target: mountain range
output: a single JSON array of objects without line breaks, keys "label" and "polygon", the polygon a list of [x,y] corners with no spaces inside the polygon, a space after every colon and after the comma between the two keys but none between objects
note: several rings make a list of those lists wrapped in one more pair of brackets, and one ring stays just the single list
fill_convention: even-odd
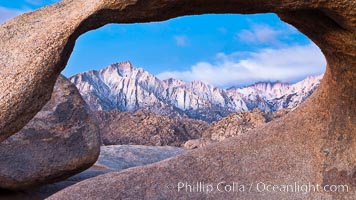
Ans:
[{"label": "mountain range", "polygon": [[100,70],[93,70],[77,74],[70,78],[70,81],[74,83],[92,110],[114,110],[127,111],[148,110],[153,113],[173,117],[185,117],[203,120],[210,122],[218,120],[232,113],[239,111],[250,111],[256,109],[268,112],[273,112],[285,108],[294,109],[309,97],[319,85],[322,75],[316,76],[311,76],[297,83],[292,84],[277,82],[260,82],[244,87],[234,87],[227,89],[221,89],[202,81],[197,81],[187,82],[175,79],[160,80],[156,77],[143,69],[134,67],[131,62],[119,62]]}]

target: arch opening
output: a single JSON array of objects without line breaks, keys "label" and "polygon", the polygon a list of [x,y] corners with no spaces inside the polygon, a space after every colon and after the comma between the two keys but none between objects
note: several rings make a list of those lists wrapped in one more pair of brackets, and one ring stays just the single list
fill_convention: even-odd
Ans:
[{"label": "arch opening", "polygon": [[[154,94],[155,101],[172,106],[168,112],[151,108],[157,114],[163,113],[173,116],[182,116],[211,121],[215,121],[237,111],[251,111],[256,108],[265,111],[276,111],[283,108],[295,109],[297,104],[281,102],[276,103],[277,99],[284,98],[293,99],[290,95],[298,90],[310,90],[296,101],[304,101],[313,92],[316,87],[312,86],[303,89],[296,85],[290,85],[303,80],[308,76],[322,75],[324,69],[325,61],[319,49],[306,37],[290,26],[280,21],[275,14],[246,16],[238,15],[209,15],[186,17],[159,23],[117,26],[116,30],[111,26],[93,32],[79,40],[78,44],[74,51],[73,59],[69,61],[69,69],[63,72],[69,77],[78,71],[77,66],[97,65],[98,71],[73,75],[72,80],[77,85],[91,107],[95,110],[107,110],[118,109],[122,111],[135,111],[152,107],[152,99],[140,98],[146,94],[143,92],[134,98],[129,97],[138,89]],[[135,86],[124,92],[117,88],[128,87],[126,83],[122,83],[124,63],[117,62],[128,60],[133,62],[126,64],[134,70],[125,73],[133,82],[138,81],[139,88]],[[247,99],[248,94],[241,94],[256,82],[261,82],[261,87],[277,86],[265,91],[253,90],[255,97]],[[111,97],[92,87],[88,90],[88,85],[108,85],[108,91],[112,91]],[[215,109],[214,117],[207,117],[195,113],[199,109]],[[212,90],[203,95],[203,91],[193,91],[195,87],[215,88],[220,90],[215,97]],[[181,97],[175,92],[166,92],[178,89],[183,90],[187,89],[190,97]],[[260,105],[255,105],[256,95],[260,95],[264,102]],[[316,79],[311,85],[319,85],[320,77],[312,77]],[[194,106],[183,102],[201,101]],[[175,83],[182,81],[180,85],[166,85],[170,81]],[[110,38],[108,43],[101,40],[107,36]],[[143,73],[147,76],[145,80],[139,80]],[[88,55],[92,58],[98,58],[80,60]],[[105,69],[98,69],[108,65],[111,70]],[[172,109],[179,109],[181,113],[172,112]],[[98,95],[106,96],[102,100]],[[144,67],[142,72],[137,67]],[[203,105],[214,105],[214,108]],[[93,76],[98,76],[94,81]],[[280,90],[290,90],[289,95],[287,91]]]},{"label": "arch opening", "polygon": [[[48,7],[48,9],[56,9],[56,12],[51,15],[62,19],[58,21],[62,27],[69,27],[64,29],[63,35],[59,34],[53,35],[54,44],[58,43],[62,44],[58,50],[54,49],[60,56],[50,60],[45,59],[42,65],[47,65],[53,63],[56,67],[46,70],[47,73],[42,75],[41,80],[51,77],[53,79],[63,69],[67,62],[74,47],[75,40],[82,34],[90,30],[95,29],[109,23],[130,23],[156,21],[161,21],[180,16],[208,13],[262,13],[271,11],[277,13],[284,20],[289,22],[310,37],[322,50],[327,57],[329,52],[325,46],[348,46],[331,39],[331,44],[326,44],[323,37],[319,38],[313,36],[324,35],[323,32],[329,32],[334,28],[339,28],[333,18],[319,11],[314,12],[304,11],[307,7],[312,7],[313,3],[298,3],[291,7],[290,3],[277,3],[272,5],[266,4],[258,4],[254,5],[241,2],[228,1],[219,3],[212,1],[207,4],[197,1],[191,9],[186,9],[187,3],[175,1],[162,3],[157,1],[147,2],[114,2],[107,4],[103,4],[100,2],[92,2],[86,5],[75,21],[66,21],[66,17],[62,16],[62,11],[68,8],[80,6],[82,2],[65,1]],[[22,113],[24,117],[20,118],[16,118],[18,111],[13,111],[4,115],[10,121],[14,120],[20,123],[11,123],[14,124],[23,124],[29,120],[34,113],[39,111],[41,103],[32,102],[36,105],[26,113]],[[321,19],[308,24],[300,24],[305,17]],[[17,125],[9,125],[5,131],[9,134],[14,132],[14,130],[18,130]],[[352,34],[341,31],[337,33],[352,41]],[[48,101],[50,95],[42,93],[39,97],[30,98],[29,102],[42,96]],[[49,91],[53,87],[54,81],[52,81],[50,85],[43,88],[43,91]],[[310,24],[312,26],[316,25],[321,28],[317,30],[309,29]],[[39,13],[45,13],[47,9],[42,9]],[[34,86],[40,84],[40,82],[33,83]],[[293,10],[300,10],[297,14]],[[295,16],[300,15],[300,20]],[[5,41],[10,38],[4,37]],[[8,75],[9,79],[14,77]],[[343,13],[344,9],[339,11]],[[29,91],[28,97],[31,95]],[[72,23],[76,26],[70,25]],[[64,35],[68,37],[61,37]],[[15,100],[11,105],[15,103]]]},{"label": "arch opening", "polygon": [[[328,66],[321,86],[313,96],[298,109],[285,117],[262,128],[251,131],[249,135],[229,140],[221,145],[214,145],[206,149],[193,152],[165,162],[142,169],[138,168],[123,174],[112,174],[98,178],[108,182],[103,189],[109,190],[113,188],[117,191],[129,191],[128,187],[139,184],[143,191],[132,191],[122,194],[126,197],[145,196],[149,192],[150,197],[183,196],[176,191],[162,192],[152,189],[157,187],[146,186],[138,176],[150,181],[166,185],[176,181],[176,177],[188,179],[192,177],[208,181],[223,177],[244,180],[248,179],[252,181],[269,180],[274,177],[280,182],[289,182],[297,179],[301,181],[308,180],[322,184],[328,184],[334,180],[346,182],[353,186],[355,159],[353,151],[355,147],[355,109],[354,86],[355,74],[353,68],[355,62],[353,14],[353,2],[346,1],[336,6],[327,3],[279,1],[247,3],[243,1],[195,1],[191,2],[181,1],[114,1],[110,2],[94,1],[84,5],[82,1],[72,1],[68,0],[9,22],[2,25],[0,32],[1,44],[4,48],[0,49],[4,66],[0,71],[2,81],[0,85],[5,91],[1,97],[0,105],[3,111],[0,115],[1,138],[4,139],[15,132],[28,122],[49,99],[55,80],[66,64],[77,38],[83,33],[109,23],[132,23],[164,20],[178,16],[207,13],[244,13],[275,12],[285,21],[290,23],[307,35],[320,47],[327,59]],[[17,52],[18,47],[10,46],[15,42],[21,43],[21,50],[26,56],[18,58],[15,63],[8,62],[15,59],[9,52]],[[323,197],[352,197],[355,192],[347,194],[319,194]],[[28,69],[14,73],[10,70],[17,69],[19,65],[29,65]],[[33,37],[14,37],[10,32],[16,28],[20,34]],[[80,184],[66,190],[83,192],[83,188]],[[46,34],[46,40],[33,42],[33,38]],[[99,196],[103,193],[95,191],[85,191],[87,195]],[[241,162],[242,158],[253,159],[252,167],[249,162]],[[73,194],[73,192],[58,193],[54,198],[64,195]],[[38,60],[33,60],[33,51],[39,54]],[[246,153],[251,149],[257,153],[252,156]],[[244,173],[235,173],[231,168],[240,169]],[[281,166],[270,160],[281,160]],[[278,175],[269,170],[278,168]],[[38,28],[34,35],[28,30]],[[36,23],[38,19],[42,19],[43,24]],[[221,168],[225,169],[223,175],[219,173]],[[210,166],[209,174],[206,170],[205,166]],[[94,179],[81,184],[90,184]],[[220,194],[211,194],[214,198]],[[266,159],[271,155],[274,159]],[[173,170],[176,175],[171,177]],[[63,16],[68,12],[72,14]],[[216,159],[221,161],[216,164]],[[184,164],[189,161],[189,166]]]}]

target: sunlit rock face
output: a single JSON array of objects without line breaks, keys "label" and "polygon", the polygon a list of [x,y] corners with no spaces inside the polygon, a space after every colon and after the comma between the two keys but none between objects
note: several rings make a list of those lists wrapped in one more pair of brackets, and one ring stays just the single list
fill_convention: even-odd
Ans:
[{"label": "sunlit rock face", "polygon": [[221,89],[201,81],[186,82],[174,79],[161,80],[141,68],[136,68],[129,62],[124,62],[111,65],[104,69],[97,71],[89,71],[78,74],[70,78],[70,79],[77,87],[86,101],[93,110],[106,110],[135,111],[145,109],[157,114],[173,117],[188,117],[211,122],[218,120],[232,113],[239,111],[250,111],[257,108],[263,111],[275,111],[286,108],[293,109],[297,107],[303,102],[313,93],[320,83],[322,76],[312,76],[295,84],[262,82],[249,86],[241,88],[231,88],[227,90]]},{"label": "sunlit rock face", "polygon": [[[50,98],[55,82],[61,71],[65,67],[73,48],[75,41],[79,35],[109,23],[133,23],[165,20],[179,16],[208,13],[240,13],[245,14],[273,12],[305,34],[319,46],[327,59],[328,67],[319,88],[305,103],[284,117],[248,132],[240,137],[235,137],[207,147],[192,151],[159,163],[108,174],[84,181],[57,193],[48,199],[195,199],[230,199],[234,198],[253,199],[355,199],[356,138],[355,65],[356,56],[355,43],[355,2],[348,0],[329,1],[279,0],[262,1],[228,0],[189,0],[154,0],[150,1],[128,0],[65,0],[59,3],[16,18],[0,26],[0,140],[2,141],[23,128],[41,109]],[[178,191],[178,184],[181,180],[192,183],[197,182],[215,183],[220,181],[257,183],[262,182],[273,182],[277,184],[300,182],[305,183],[311,182],[322,185],[346,184],[353,189],[348,192],[340,193],[319,192],[306,194],[298,193],[260,193],[255,191],[247,193],[212,192],[208,193],[190,193]]]}]

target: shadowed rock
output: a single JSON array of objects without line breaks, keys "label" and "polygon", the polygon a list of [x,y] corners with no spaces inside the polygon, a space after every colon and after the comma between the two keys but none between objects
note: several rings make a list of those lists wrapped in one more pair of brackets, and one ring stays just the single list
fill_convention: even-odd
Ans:
[{"label": "shadowed rock", "polygon": [[[249,1],[241,0],[119,0],[64,0],[62,2],[16,18],[0,26],[0,91],[0,135],[2,140],[19,130],[34,116],[49,99],[56,78],[67,62],[75,42],[79,35],[109,23],[127,23],[159,21],[179,16],[208,13],[258,13],[273,12],[278,14],[282,20],[293,25],[315,42],[319,46],[326,57],[328,65],[323,81],[315,93],[298,109],[275,121],[240,136],[187,153],[166,161],[144,167],[135,168],[103,175],[81,182],[54,195],[50,199],[195,199],[227,199],[239,197],[245,199],[351,199],[355,198],[356,140],[356,108],[355,95],[356,65],[355,34],[356,26],[355,1],[345,0],[309,0],[270,0],[266,1],[254,0]],[[310,183],[322,185],[344,183],[353,189],[346,193],[333,193],[321,192],[304,194],[300,193],[259,193],[253,190],[248,193],[228,193],[224,192],[200,193],[189,193],[176,190],[178,181],[216,183],[223,181],[229,182],[234,181],[247,183],[270,182],[277,184]]]},{"label": "shadowed rock", "polygon": [[73,175],[90,167],[96,160],[100,151],[99,129],[96,121],[93,117],[88,107],[73,84],[63,76],[59,76],[52,95],[51,99],[33,119],[19,132],[0,143],[0,188],[4,188],[14,190],[25,189],[65,179]]},{"label": "shadowed rock", "polygon": [[10,191],[0,190],[0,199],[13,200],[39,200],[44,199],[58,191],[82,181],[96,176],[114,171],[118,171],[132,167],[135,167],[149,164],[173,157],[186,152],[186,150],[180,148],[167,146],[159,146],[161,147],[153,146],[127,145],[114,145],[110,146],[102,146],[99,157],[96,163],[90,168],[63,181],[50,184],[29,190],[21,191]]}]

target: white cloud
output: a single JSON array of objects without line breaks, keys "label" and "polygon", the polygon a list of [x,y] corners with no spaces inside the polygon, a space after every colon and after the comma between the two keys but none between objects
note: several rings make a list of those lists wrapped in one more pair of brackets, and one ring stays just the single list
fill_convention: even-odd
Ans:
[{"label": "white cloud", "polygon": [[21,14],[25,12],[25,10],[9,9],[10,8],[1,7],[0,5],[0,24],[4,23],[4,22]]},{"label": "white cloud", "polygon": [[296,29],[294,27],[287,25],[283,25],[285,26],[278,28],[280,29],[274,28],[266,24],[253,24],[250,30],[245,29],[241,31],[236,34],[236,38],[242,42],[249,43],[260,44],[264,44],[281,45],[282,43],[280,40],[280,38],[288,37],[286,36],[297,33]]},{"label": "white cloud", "polygon": [[188,37],[185,35],[177,35],[173,37],[177,46],[187,46],[188,44]]},{"label": "white cloud", "polygon": [[309,75],[320,74],[324,72],[326,64],[324,57],[318,47],[312,43],[307,45],[298,45],[281,48],[268,48],[262,49],[257,52],[237,52],[227,55],[224,53],[217,54],[215,63],[207,62],[200,62],[192,66],[190,70],[186,71],[169,71],[163,72],[157,75],[160,79],[174,78],[186,81],[200,80],[205,81],[215,86],[222,87],[227,87],[235,85],[244,85],[253,83],[259,81],[269,80],[274,81],[294,82],[302,79]]}]

